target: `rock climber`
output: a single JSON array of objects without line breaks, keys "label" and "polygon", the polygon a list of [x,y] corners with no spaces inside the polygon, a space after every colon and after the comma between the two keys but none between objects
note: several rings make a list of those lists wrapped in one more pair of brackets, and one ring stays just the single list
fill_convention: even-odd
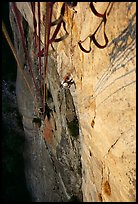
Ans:
[{"label": "rock climber", "polygon": [[61,83],[61,87],[66,88],[70,88],[70,87],[73,83],[75,86],[75,83],[70,75],[67,74],[67,76],[66,74],[62,82]]}]

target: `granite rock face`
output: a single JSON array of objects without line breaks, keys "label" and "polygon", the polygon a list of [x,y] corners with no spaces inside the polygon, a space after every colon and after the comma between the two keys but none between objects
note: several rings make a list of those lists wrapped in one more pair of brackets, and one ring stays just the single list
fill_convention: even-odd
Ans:
[{"label": "granite rock face", "polygon": [[[91,53],[84,53],[78,45],[79,40],[83,41],[88,35],[93,34],[102,20],[92,13],[89,2],[79,2],[74,9],[66,5],[64,18],[69,35],[64,41],[57,43],[53,43],[54,50],[50,47],[49,55],[48,80],[47,85],[49,92],[48,105],[50,110],[50,118],[45,118],[40,130],[33,126],[32,122],[34,109],[33,101],[26,88],[19,72],[17,78],[17,92],[19,109],[23,116],[23,121],[27,143],[25,155],[26,161],[26,177],[35,201],[68,201],[73,195],[84,201],[120,202],[127,201],[135,201],[136,197],[136,104],[136,14],[136,2],[115,2],[111,3],[107,12],[107,18],[105,31],[109,41],[107,46],[103,49],[100,49],[91,41]],[[31,19],[31,12],[25,8],[25,3],[17,3],[18,8],[23,16],[27,20],[29,27],[29,36],[31,40],[33,25]],[[75,83],[69,88],[65,89],[61,88],[60,84],[64,77],[67,73],[70,73]],[[99,13],[104,13],[108,5],[108,2],[98,2],[93,4]],[[53,11],[53,20],[59,18],[62,2],[56,2]],[[103,25],[95,37],[100,44],[104,44]],[[20,58],[23,64],[25,63],[22,47],[15,44]],[[12,22],[12,11],[11,13],[11,22],[13,30],[15,33],[15,42],[17,42],[18,32],[16,25]],[[44,46],[44,29],[42,23],[41,30],[42,45]],[[88,51],[89,47],[89,39],[82,44]],[[45,3],[41,3],[41,14],[44,14]],[[30,39],[30,56],[32,56],[32,45]],[[64,35],[64,31],[62,27],[59,35]],[[31,5],[26,3],[27,8]],[[30,79],[30,85],[33,86]],[[28,73],[26,74],[29,79]]]}]

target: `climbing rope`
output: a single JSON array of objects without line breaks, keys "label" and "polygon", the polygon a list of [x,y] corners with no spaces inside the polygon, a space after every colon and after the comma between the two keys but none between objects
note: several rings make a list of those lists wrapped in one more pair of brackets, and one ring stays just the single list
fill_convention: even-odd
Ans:
[{"label": "climbing rope", "polygon": [[45,5],[45,15],[46,13],[45,20],[45,30],[44,45],[45,45],[44,50],[44,97],[43,101],[44,105],[42,106],[44,106],[43,115],[46,111],[46,106],[47,90],[47,83],[48,67],[48,57],[49,43],[50,31],[50,27],[51,23],[52,15],[53,6],[54,2],[46,2]]},{"label": "climbing rope", "polygon": [[[36,109],[38,112],[38,106],[36,101],[35,100],[33,92],[29,84],[25,75],[23,71],[23,67],[20,62],[19,60],[15,49],[13,43],[12,43],[7,31],[6,27],[2,19],[2,31],[7,42],[10,48],[17,63],[19,69],[28,88],[29,91],[32,97],[35,102]],[[37,111],[38,115],[39,115],[39,114]]]},{"label": "climbing rope", "polygon": [[[41,41],[40,28],[41,30],[40,25],[40,18],[41,20],[40,15],[40,2],[38,2],[38,49],[39,53],[41,49],[40,39]],[[38,56],[39,60],[39,67],[40,81],[40,87],[42,98],[42,107],[43,105],[43,95],[42,80],[42,67],[41,60],[41,56],[40,55]],[[43,108],[44,110],[44,107]]]},{"label": "climbing rope", "polygon": [[26,58],[29,68],[30,73],[36,90],[36,97],[38,102],[39,102],[39,98],[38,96],[39,92],[39,88],[35,80],[35,77],[34,76],[32,67],[29,56],[28,54],[26,45],[25,40],[24,34],[21,23],[21,19],[15,2],[12,2],[13,8],[15,14],[16,20],[20,35],[21,35],[21,39],[24,51]]}]

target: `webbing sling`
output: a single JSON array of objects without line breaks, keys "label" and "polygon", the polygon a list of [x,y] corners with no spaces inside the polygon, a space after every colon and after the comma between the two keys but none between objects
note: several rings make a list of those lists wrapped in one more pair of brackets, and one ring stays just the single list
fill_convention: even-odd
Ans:
[{"label": "webbing sling", "polygon": [[[54,26],[57,25],[57,26],[54,32],[52,37],[51,38],[50,40],[49,38],[49,44],[53,45],[51,44],[54,42],[59,42],[65,39],[66,39],[69,34],[66,29],[66,25],[63,19],[65,11],[65,3],[63,3],[61,10],[60,15],[58,19],[52,22],[51,22],[50,26]],[[60,37],[61,38],[56,38],[57,35],[60,29],[62,24],[63,24],[63,27],[66,33],[66,34]],[[41,56],[42,58],[44,55],[44,48],[38,52],[37,57]]]},{"label": "webbing sling", "polygon": [[[57,26],[54,32],[52,37],[49,41],[50,45],[52,42],[58,42],[62,41],[67,38],[67,37],[69,34],[66,29],[66,24],[63,18],[64,17],[65,9],[65,3],[63,3],[61,10],[60,15],[58,19],[51,23],[51,27],[52,26],[58,25]],[[62,37],[58,38],[56,38],[57,34],[58,34],[62,24],[63,24],[63,27],[66,33]]]},{"label": "webbing sling", "polygon": [[[92,35],[88,35],[82,42],[81,39],[78,43],[80,48],[83,52],[88,53],[91,51],[91,42],[93,41],[96,46],[101,49],[105,48],[106,47],[108,43],[108,39],[106,34],[105,31],[105,27],[107,19],[106,17],[106,13],[108,8],[110,4],[110,1],[107,7],[105,12],[103,13],[105,14],[101,14],[97,12],[92,2],[90,4],[90,7],[93,13],[98,17],[103,18],[101,22],[95,31]],[[103,22],[104,24],[104,34],[105,44],[103,45],[99,44],[97,41],[95,36],[100,27]],[[82,43],[88,38],[90,38],[89,50],[86,50],[82,45]]]}]

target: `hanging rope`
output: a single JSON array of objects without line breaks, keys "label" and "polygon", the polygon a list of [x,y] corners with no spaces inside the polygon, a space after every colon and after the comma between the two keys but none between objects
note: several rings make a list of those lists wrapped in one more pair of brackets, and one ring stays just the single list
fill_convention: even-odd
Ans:
[{"label": "hanging rope", "polygon": [[37,22],[35,16],[35,2],[31,2],[31,6],[33,15],[33,19],[34,33],[34,46],[36,50],[36,37],[37,33],[36,30],[37,26]]},{"label": "hanging rope", "polygon": [[47,90],[47,82],[48,66],[48,55],[49,45],[50,29],[51,21],[52,17],[52,13],[54,2],[46,2],[45,5],[45,15],[46,13],[45,22],[45,31],[44,46],[45,44],[44,51],[44,97],[43,101],[44,105],[43,104],[44,108],[43,113],[44,115],[46,111],[45,108],[46,110],[46,106]]},{"label": "hanging rope", "polygon": [[[41,20],[40,15],[40,2],[38,2],[38,51],[40,54],[41,46],[40,42],[41,40],[41,36],[40,31],[41,27],[39,26],[41,25],[40,18]],[[40,81],[40,89],[41,93],[40,93],[42,96],[42,106],[43,104],[43,94],[42,79],[42,69],[41,60],[41,56],[40,55],[38,56],[39,60],[39,67]],[[44,110],[44,107],[43,108]]]},{"label": "hanging rope", "polygon": [[[38,112],[38,109],[37,102],[36,102],[31,88],[23,71],[23,67],[20,63],[19,59],[18,59],[16,51],[13,45],[9,36],[5,25],[2,19],[2,31],[7,42],[10,48],[17,63],[19,69],[28,88],[29,91],[32,97],[35,102],[36,109]],[[38,115],[39,115],[39,114],[37,111]]]},{"label": "hanging rope", "polygon": [[[68,36],[69,34],[66,28],[66,24],[64,20],[65,8],[65,3],[62,4],[64,5],[62,5],[60,14],[59,18],[52,22],[51,22],[50,26],[54,26],[57,25],[57,26],[51,38],[48,43],[52,45],[53,42],[59,42],[65,40]],[[62,37],[56,38],[56,37],[60,30],[62,24],[63,24],[64,32],[65,30],[65,35],[61,36]],[[43,57],[44,55],[44,48],[38,52],[37,56],[39,57],[39,56]]]},{"label": "hanging rope", "polygon": [[12,2],[13,8],[15,14],[16,20],[20,35],[21,35],[21,38],[24,51],[26,58],[29,68],[30,73],[36,90],[36,97],[38,102],[39,102],[40,92],[39,93],[39,88],[35,80],[32,67],[29,56],[28,55],[27,49],[26,47],[24,33],[22,28],[21,21],[18,9],[17,10],[16,3],[14,2]]}]

